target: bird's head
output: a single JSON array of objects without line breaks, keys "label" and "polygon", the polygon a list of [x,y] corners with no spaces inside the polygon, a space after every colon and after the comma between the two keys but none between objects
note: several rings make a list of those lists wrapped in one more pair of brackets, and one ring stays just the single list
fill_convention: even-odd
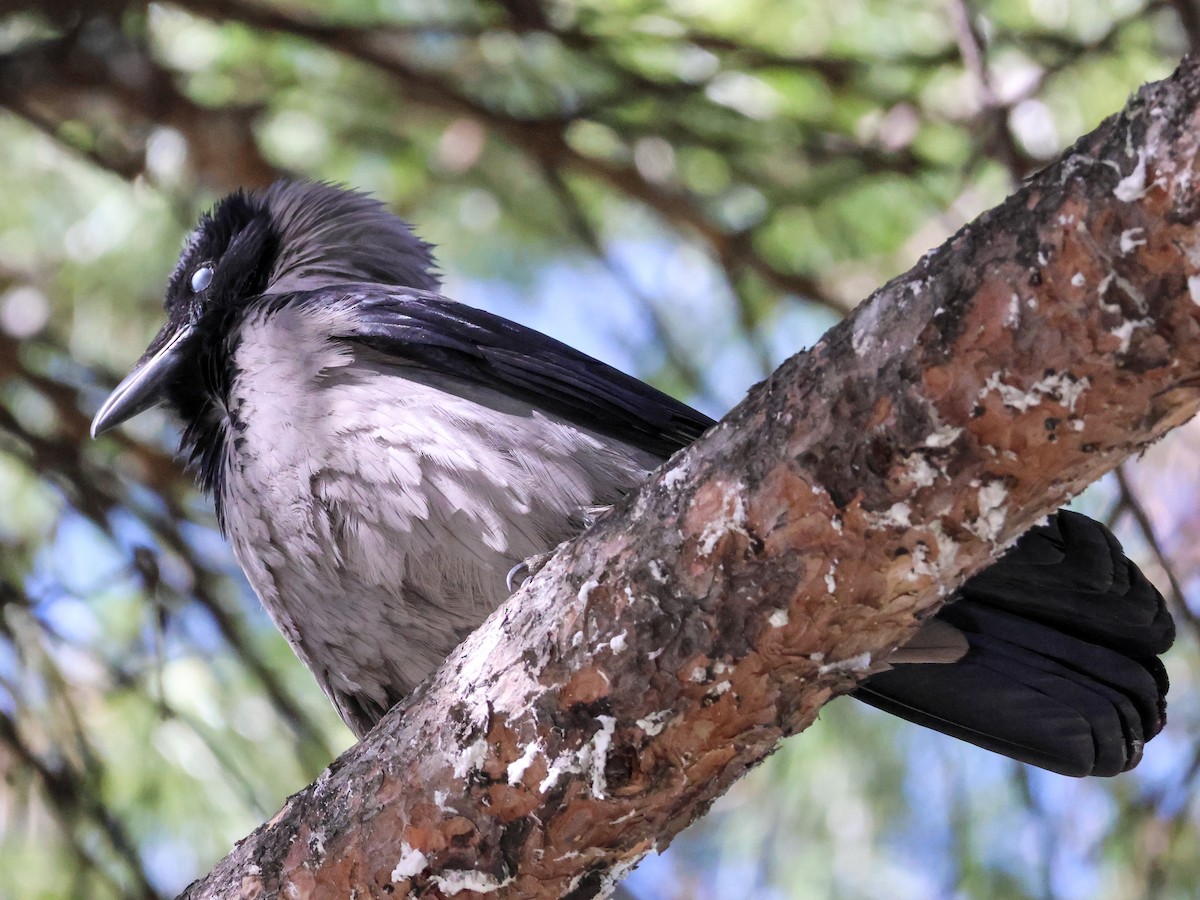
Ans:
[{"label": "bird's head", "polygon": [[188,237],[168,285],[165,300],[167,320],[137,364],[103,404],[92,422],[93,437],[167,399],[180,406],[186,396],[203,388],[200,379],[214,377],[212,358],[227,353],[242,312],[266,298],[286,298],[339,285],[368,283],[437,291],[439,283],[429,245],[415,236],[407,224],[367,195],[323,183],[279,182],[259,193],[236,192],[224,198],[201,220]]}]

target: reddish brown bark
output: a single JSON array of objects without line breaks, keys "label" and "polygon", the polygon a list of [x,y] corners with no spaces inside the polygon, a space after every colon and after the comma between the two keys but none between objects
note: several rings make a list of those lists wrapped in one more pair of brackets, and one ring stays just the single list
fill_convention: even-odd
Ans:
[{"label": "reddish brown bark", "polygon": [[186,894],[190,897],[267,896],[595,896],[651,848],[660,848],[783,737],[807,727],[823,703],[848,689],[909,635],[945,593],[1065,498],[1197,411],[1200,370],[1200,179],[1195,178],[1200,127],[1200,66],[1187,61],[1172,78],[1141,91],[1124,115],[1111,119],[1013,197],[873,296],[811,351],[784,364],[703,440],[673,460],[640,493],[560,554],[454,654],[434,678]]}]

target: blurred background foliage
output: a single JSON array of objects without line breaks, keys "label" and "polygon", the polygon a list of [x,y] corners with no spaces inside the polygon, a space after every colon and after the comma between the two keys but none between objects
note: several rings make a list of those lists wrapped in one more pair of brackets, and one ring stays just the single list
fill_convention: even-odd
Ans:
[{"label": "blurred background foliage", "polygon": [[[165,415],[147,415],[97,443],[85,437],[90,413],[159,326],[161,289],[193,217],[224,191],[290,174],[339,181],[375,192],[439,245],[448,293],[549,332],[719,414],[787,356],[807,346],[866,294],[1004,195],[1200,43],[1200,14],[1192,0],[837,0],[333,0],[181,0],[173,3],[0,0],[0,772],[0,897],[167,897],[183,887],[321,770],[351,739],[253,599],[215,527],[210,507],[172,460],[175,431]],[[1200,883],[1197,627],[1200,549],[1196,467],[1200,428],[1183,429],[1076,501],[1113,525],[1181,616],[1181,638],[1171,654],[1171,723],[1134,774],[1106,782],[1075,781],[1031,770],[840,701],[627,882],[643,898],[1195,897]]]}]

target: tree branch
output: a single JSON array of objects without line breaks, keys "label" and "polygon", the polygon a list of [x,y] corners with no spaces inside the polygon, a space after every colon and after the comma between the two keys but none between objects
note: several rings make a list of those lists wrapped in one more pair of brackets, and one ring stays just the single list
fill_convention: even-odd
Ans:
[{"label": "tree branch", "polygon": [[810,352],[790,359],[702,440],[676,457],[634,496],[568,547],[461,646],[429,681],[185,896],[405,896],[584,897],[601,893],[651,849],[660,849],[785,736],[806,728],[824,702],[851,689],[935,610],[947,592],[1072,494],[1189,417],[1200,404],[1200,179],[1195,178],[1200,137],[1200,66],[1188,60],[1173,77],[1142,90],[1123,115],[1109,120],[1017,193],[869,299]]}]

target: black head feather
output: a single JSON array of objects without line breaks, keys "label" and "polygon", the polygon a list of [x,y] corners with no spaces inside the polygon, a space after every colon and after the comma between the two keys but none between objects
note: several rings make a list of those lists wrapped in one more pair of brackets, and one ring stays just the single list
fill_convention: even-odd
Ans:
[{"label": "black head feather", "polygon": [[[375,198],[327,183],[279,181],[261,193],[234,192],[218,202],[190,233],[168,285],[166,304],[169,313],[180,307],[194,315],[206,313],[212,306],[240,305],[258,296],[306,292],[337,285],[362,282],[434,291],[440,287],[431,245],[415,236],[410,227]],[[214,267],[213,281],[198,297],[192,289],[191,277],[206,264]]]}]

